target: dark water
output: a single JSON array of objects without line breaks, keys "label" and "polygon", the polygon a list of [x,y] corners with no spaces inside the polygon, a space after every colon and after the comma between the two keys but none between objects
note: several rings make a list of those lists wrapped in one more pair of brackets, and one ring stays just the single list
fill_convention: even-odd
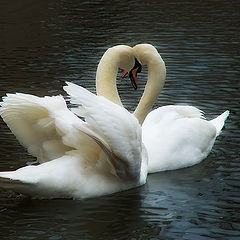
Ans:
[{"label": "dark water", "polygon": [[[240,126],[239,119],[240,85],[239,66],[240,40],[239,36],[240,8],[238,1],[152,1],[84,1],[70,0],[46,1],[27,0],[17,1],[1,1],[0,16],[0,97],[7,92],[25,92],[40,96],[58,94],[64,94],[62,86],[66,80],[75,82],[95,92],[95,74],[98,61],[107,48],[119,44],[134,45],[138,43],[147,42],[156,46],[164,59],[167,67],[167,78],[164,90],[161,94],[156,105],[183,103],[194,105],[205,111],[208,120],[227,109],[232,112],[221,135],[216,141],[213,151],[205,161],[193,167],[180,170],[149,175],[147,184],[143,187],[101,198],[82,201],[60,200],[31,200],[6,192],[0,191],[0,239],[47,239],[51,240],[66,239],[184,239],[202,240],[213,239],[240,239],[240,159],[239,154]],[[0,122],[0,170],[14,170],[33,160],[17,142],[1,119]],[[119,80],[118,84],[123,101],[129,110],[134,110],[146,79],[146,71],[140,77],[140,90],[134,93],[128,80]]]}]

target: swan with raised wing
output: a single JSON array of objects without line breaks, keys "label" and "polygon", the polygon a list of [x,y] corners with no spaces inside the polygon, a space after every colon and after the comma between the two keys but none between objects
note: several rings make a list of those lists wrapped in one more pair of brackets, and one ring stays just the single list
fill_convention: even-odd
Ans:
[{"label": "swan with raised wing", "polygon": [[145,184],[147,175],[147,154],[141,140],[141,127],[135,116],[122,107],[104,98],[91,93],[85,89],[72,83],[68,83],[64,88],[71,97],[71,102],[80,105],[79,109],[75,109],[75,113],[81,117],[84,117],[86,122],[75,122],[72,126],[71,136],[66,135],[64,141],[76,145],[74,150],[66,151],[63,156],[36,166],[29,166],[23,167],[15,171],[0,172],[0,186],[21,193],[35,197],[46,198],[69,198],[80,199],[100,196],[113,193],[135,187]]},{"label": "swan with raised wing", "polygon": [[[124,190],[144,184],[147,176],[147,155],[141,140],[141,128],[136,118],[122,107],[102,97],[97,96],[74,84],[69,84],[64,88],[71,97],[73,103],[82,106],[74,110],[77,115],[85,118],[85,123],[68,109],[64,100],[61,96],[39,98],[28,94],[8,94],[1,104],[1,116],[23,146],[27,148],[29,153],[36,157],[41,164],[35,166],[27,166],[14,171],[0,172],[0,187],[14,190],[14,191],[35,197],[46,198],[64,197],[69,198],[86,198],[99,196]],[[114,78],[119,67],[131,69],[135,63],[131,48],[126,46],[117,46],[108,50],[99,63],[99,68],[105,70],[107,65],[111,63],[111,69],[107,69],[109,79]],[[97,72],[101,75],[101,69]],[[118,100],[113,98],[113,102]]]},{"label": "swan with raised wing", "polygon": [[[12,132],[23,146],[27,149],[29,153],[38,159],[38,162],[42,163],[63,156],[66,151],[75,149],[74,140],[69,143],[64,140],[64,136],[68,135],[68,139],[71,135],[73,130],[72,126],[76,123],[83,122],[79,118],[68,109],[64,99],[62,96],[44,97],[39,97],[28,94],[17,93],[15,94],[7,94],[7,96],[3,97],[3,102],[1,102],[0,114]],[[118,93],[114,95],[112,90],[114,87],[112,84],[115,80],[118,68],[126,68],[130,71],[134,64],[134,58],[131,47],[124,45],[119,45],[108,49],[102,57],[99,63],[97,73],[97,79],[102,78],[106,81],[110,81],[109,89],[105,88],[107,98],[111,101],[120,105],[121,103]]]}]

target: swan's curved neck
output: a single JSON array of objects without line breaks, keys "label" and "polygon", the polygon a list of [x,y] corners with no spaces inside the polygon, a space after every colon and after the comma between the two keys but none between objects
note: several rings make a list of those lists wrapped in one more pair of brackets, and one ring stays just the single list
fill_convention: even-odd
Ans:
[{"label": "swan's curved neck", "polygon": [[143,65],[147,65],[148,71],[148,78],[147,83],[145,87],[144,92],[136,109],[134,113],[134,114],[138,119],[141,125],[152,108],[153,105],[157,99],[164,85],[166,76],[166,70],[164,62],[161,57],[157,51],[152,52],[141,52],[137,57]]},{"label": "swan's curved neck", "polygon": [[121,106],[123,106],[122,105],[118,92],[117,88],[116,81],[118,70],[119,68],[126,69],[126,68],[129,70],[133,67],[134,63],[134,58],[132,50],[132,48],[128,46],[122,45],[118,45],[120,46],[113,47],[108,49],[102,57],[98,65],[97,71],[96,74],[96,90],[97,94],[105,97],[111,101]]},{"label": "swan's curved neck", "polygon": [[148,71],[148,80],[144,90],[144,92],[136,109],[134,114],[138,119],[140,124],[142,124],[147,115],[150,111],[164,85],[166,74],[166,70],[164,62],[159,54],[155,48],[149,44],[139,44],[133,48],[123,45],[118,46],[108,49],[105,53],[101,59],[97,69],[96,78],[96,88],[97,94],[105,97],[111,101],[121,106],[122,104],[118,92],[116,83],[116,79],[119,67],[125,70],[130,71],[134,65],[134,55],[143,65],[147,65]]}]

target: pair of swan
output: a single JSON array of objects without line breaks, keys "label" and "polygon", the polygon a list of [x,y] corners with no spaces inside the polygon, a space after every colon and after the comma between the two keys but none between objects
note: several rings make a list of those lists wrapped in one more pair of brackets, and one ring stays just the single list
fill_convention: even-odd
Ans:
[{"label": "pair of swan", "polygon": [[[142,185],[146,182],[147,173],[180,168],[190,166],[199,162],[209,153],[228,115],[227,111],[215,119],[209,122],[203,119],[201,111],[191,106],[169,106],[161,107],[151,112],[150,111],[164,84],[165,78],[165,66],[163,61],[155,48],[148,44],[140,44],[132,48],[121,45],[108,49],[99,63],[96,76],[96,88],[98,97],[85,89],[72,83],[67,83],[64,89],[70,97],[71,102],[79,106],[69,111],[63,98],[59,96],[41,98],[26,94],[8,94],[3,99],[0,112],[3,119],[23,146],[27,148],[28,152],[37,158],[40,164],[36,166],[27,166],[14,171],[0,172],[0,187],[9,189],[32,196],[49,198],[58,197],[67,197],[79,199],[99,196],[116,192]],[[135,57],[143,65],[148,65],[148,81],[143,95],[133,115],[124,109],[118,94],[116,84],[116,76],[119,68],[126,69],[136,81]],[[80,120],[77,116],[83,117],[85,121]]]}]

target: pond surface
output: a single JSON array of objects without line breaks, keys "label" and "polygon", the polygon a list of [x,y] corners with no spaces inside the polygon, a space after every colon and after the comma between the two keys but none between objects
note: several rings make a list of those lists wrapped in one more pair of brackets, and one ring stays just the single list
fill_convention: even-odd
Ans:
[{"label": "pond surface", "polygon": [[[133,45],[145,42],[150,43],[157,47],[167,65],[167,77],[165,86],[155,106],[171,104],[188,104],[196,106],[205,112],[207,118],[211,119],[227,109],[231,111],[222,133],[218,138],[210,155],[201,163],[190,168],[149,175],[146,186],[100,198],[81,201],[65,200],[33,200],[4,191],[0,191],[0,239],[47,239],[51,240],[68,239],[191,239],[197,240],[218,239],[240,239],[240,130],[239,113],[240,101],[239,84],[240,46],[239,29],[240,17],[238,1],[175,1],[88,1],[68,0],[48,1],[24,0],[1,2],[0,15],[0,97],[4,96],[6,92],[21,92],[34,94],[38,96],[64,94],[62,87],[66,80],[79,84],[94,92],[95,88],[95,74],[98,63],[106,48],[119,44]],[[3,121],[0,119],[0,170],[14,170],[34,160],[18,143]],[[146,79],[146,71],[139,75],[140,87],[136,92],[131,87],[129,80],[118,80],[118,87],[124,104],[130,111],[134,110],[141,95]]]}]

